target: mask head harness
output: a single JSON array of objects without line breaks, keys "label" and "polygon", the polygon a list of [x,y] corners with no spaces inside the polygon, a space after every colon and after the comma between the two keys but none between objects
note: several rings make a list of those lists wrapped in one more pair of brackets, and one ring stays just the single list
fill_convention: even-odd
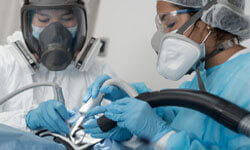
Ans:
[{"label": "mask head harness", "polygon": [[[203,12],[208,10],[215,5],[218,4],[218,0],[211,0],[211,1],[206,4],[208,5],[206,5],[198,11],[195,15],[190,18],[190,20],[185,23],[182,27],[178,29],[176,33],[179,34],[183,35],[188,30],[202,17],[203,13]],[[233,46],[239,44],[239,40],[238,40],[235,38],[234,38],[217,45],[215,50],[209,55],[201,59],[200,61],[203,62],[214,56],[218,54],[224,50]],[[208,35],[210,35],[209,33]],[[207,36],[206,38],[208,38]],[[211,33],[211,30],[210,31]]]},{"label": "mask head harness", "polygon": [[[213,57],[214,56],[215,56],[221,52],[229,48],[239,44],[239,40],[236,38],[234,38],[217,45],[215,50],[210,54],[200,59],[196,64],[195,68],[193,68],[187,73],[190,74],[195,70],[197,74],[199,87],[201,91],[206,91],[205,85],[204,84],[201,78],[200,72],[198,68],[199,68],[200,64]],[[178,29],[176,33],[179,34],[184,35],[184,33],[188,31],[202,16],[204,11],[206,11],[208,10],[215,5],[218,4],[218,0],[212,0],[209,2],[202,8],[193,16],[180,28]],[[211,30],[210,29],[209,33],[206,38],[206,40],[211,33]]]}]

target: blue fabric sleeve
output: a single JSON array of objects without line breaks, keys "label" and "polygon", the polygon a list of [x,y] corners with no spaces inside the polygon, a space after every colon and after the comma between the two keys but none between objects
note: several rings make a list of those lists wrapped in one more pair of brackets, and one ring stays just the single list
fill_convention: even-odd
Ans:
[{"label": "blue fabric sleeve", "polygon": [[61,144],[55,143],[52,139],[51,141],[47,139],[39,137],[31,133],[22,131],[15,128],[10,127],[2,124],[0,124],[0,149],[5,150],[21,150],[19,149],[26,150],[49,150],[47,149],[56,150],[66,150],[66,148]]},{"label": "blue fabric sleeve", "polygon": [[[227,140],[227,138],[224,138],[224,140],[228,142],[227,144],[223,142],[219,144],[216,144],[202,141],[197,138],[191,134],[188,133],[184,131],[182,131],[171,135],[166,143],[166,150],[210,150],[249,150],[250,148],[250,140],[248,137],[241,135],[237,135],[233,138],[231,140]],[[226,135],[225,133],[224,137]]]},{"label": "blue fabric sleeve", "polygon": [[166,150],[217,150],[217,149],[219,150],[219,147],[215,145],[209,145],[209,146],[201,141],[200,141],[197,139],[188,134],[187,132],[181,131],[182,132],[178,132],[171,135],[168,140],[166,144]]},{"label": "blue fabric sleeve", "polygon": [[176,107],[156,107],[158,108],[154,108],[154,110],[158,116],[168,123],[168,124],[172,124],[171,123],[174,119],[178,113],[178,108]]},{"label": "blue fabric sleeve", "polygon": [[[240,134],[234,132],[215,121],[209,117],[205,115],[199,113],[195,111],[189,110],[180,109],[180,113],[175,117],[171,125],[174,129],[178,129],[176,133],[171,135],[166,142],[166,149],[175,150],[197,150],[195,149],[204,150],[208,149],[211,150],[243,150],[250,149],[250,138]],[[250,63],[249,61],[250,55],[247,55],[236,58],[236,59],[228,62],[216,68],[211,72],[207,73],[203,80],[207,86],[208,92],[223,98],[245,109],[250,111],[250,80],[249,76],[250,72]],[[183,83],[180,87],[182,89],[189,89],[198,90],[198,86],[197,82],[196,77],[192,81],[188,81]]]}]

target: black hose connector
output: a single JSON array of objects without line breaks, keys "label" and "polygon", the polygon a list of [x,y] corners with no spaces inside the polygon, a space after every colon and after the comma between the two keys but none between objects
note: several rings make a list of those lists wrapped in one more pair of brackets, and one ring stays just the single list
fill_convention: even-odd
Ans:
[{"label": "black hose connector", "polygon": [[239,133],[241,133],[248,136],[249,138],[250,136],[250,115],[247,115],[247,116],[243,118],[239,125],[238,129]]},{"label": "black hose connector", "polygon": [[97,122],[98,125],[103,132],[107,132],[117,126],[117,122],[110,119],[103,115],[103,116],[98,119]]}]

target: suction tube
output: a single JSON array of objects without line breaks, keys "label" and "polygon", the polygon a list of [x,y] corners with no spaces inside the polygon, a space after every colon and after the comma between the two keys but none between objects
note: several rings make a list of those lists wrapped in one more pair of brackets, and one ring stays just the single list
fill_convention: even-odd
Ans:
[{"label": "suction tube", "polygon": [[59,85],[55,83],[46,82],[44,83],[35,83],[28,85],[16,90],[15,91],[0,99],[0,105],[1,105],[10,99],[23,92],[33,88],[44,86],[52,87],[53,89],[54,95],[54,99],[55,99],[63,103],[64,105],[65,103],[65,101],[63,96],[62,89]]},{"label": "suction tube", "polygon": [[[209,116],[226,127],[238,133],[241,133],[249,137],[250,137],[250,112],[243,109],[238,106],[219,97],[205,92],[200,91],[186,90],[182,90],[178,89],[176,90],[164,90],[155,92],[147,93],[142,94],[134,98],[136,98],[148,102],[151,107],[170,106],[176,106],[188,108],[198,111]],[[102,123],[98,123],[101,129],[105,132],[115,127],[116,123],[110,123],[110,120],[104,116],[103,116],[96,121]]]}]

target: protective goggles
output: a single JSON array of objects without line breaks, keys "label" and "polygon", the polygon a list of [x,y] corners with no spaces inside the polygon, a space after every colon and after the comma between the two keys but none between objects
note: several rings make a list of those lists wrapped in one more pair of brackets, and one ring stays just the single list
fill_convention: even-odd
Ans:
[{"label": "protective goggles", "polygon": [[165,32],[163,33],[168,33],[175,30],[179,27],[183,25],[181,24],[180,26],[180,20],[179,15],[184,14],[195,12],[197,12],[201,9],[182,9],[184,10],[179,10],[166,13],[162,14],[157,14],[155,18],[155,22],[158,30]]}]

